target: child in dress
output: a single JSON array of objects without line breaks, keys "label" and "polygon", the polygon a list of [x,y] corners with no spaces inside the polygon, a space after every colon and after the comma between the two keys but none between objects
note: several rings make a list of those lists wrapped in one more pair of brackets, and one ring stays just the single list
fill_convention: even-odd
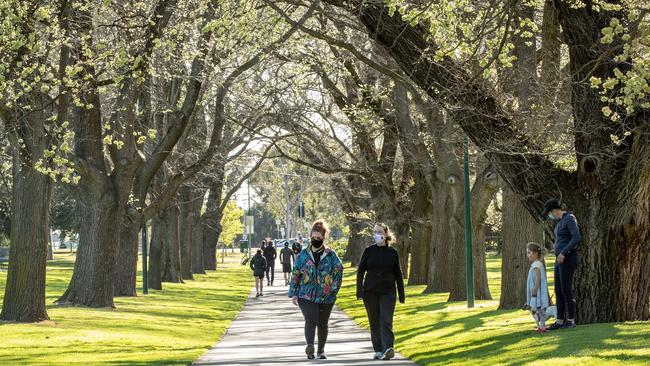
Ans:
[{"label": "child in dress", "polygon": [[545,322],[547,318],[547,309],[549,306],[549,300],[546,274],[544,260],[544,250],[538,243],[527,243],[527,256],[531,264],[528,275],[527,282],[527,305],[530,306],[531,312],[536,324],[536,331],[541,333],[546,331]]}]

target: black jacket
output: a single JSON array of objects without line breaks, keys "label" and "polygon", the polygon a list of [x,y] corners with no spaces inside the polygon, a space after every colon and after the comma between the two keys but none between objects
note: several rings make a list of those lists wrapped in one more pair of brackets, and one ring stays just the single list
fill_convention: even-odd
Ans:
[{"label": "black jacket", "polygon": [[272,266],[273,266],[274,263],[277,256],[277,253],[275,247],[271,244],[266,246],[263,250],[263,254],[267,262],[267,265]]},{"label": "black jacket", "polygon": [[258,276],[263,275],[266,269],[267,265],[266,259],[260,254],[255,254],[251,259],[249,263],[250,267],[253,271],[255,276]]},{"label": "black jacket", "polygon": [[399,300],[402,304],[405,299],[403,277],[401,272],[398,252],[393,248],[389,246],[385,246],[371,245],[365,249],[358,266],[357,279],[357,297],[363,297],[364,292],[372,292],[378,294],[394,293],[396,285],[399,296]]}]

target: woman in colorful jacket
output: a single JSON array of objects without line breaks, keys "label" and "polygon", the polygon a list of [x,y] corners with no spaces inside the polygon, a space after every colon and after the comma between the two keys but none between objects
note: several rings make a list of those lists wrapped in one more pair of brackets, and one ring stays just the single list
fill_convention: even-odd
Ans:
[{"label": "woman in colorful jacket", "polygon": [[[328,321],[339,290],[341,286],[343,267],[339,258],[333,250],[324,244],[329,230],[324,220],[318,220],[313,223],[311,233],[311,242],[309,246],[300,252],[295,261],[288,294],[292,299],[294,305],[299,306],[305,320],[305,337],[307,345],[306,352],[308,359],[327,359],[324,350],[328,333]],[[315,357],[314,337],[318,327],[318,349]]]}]

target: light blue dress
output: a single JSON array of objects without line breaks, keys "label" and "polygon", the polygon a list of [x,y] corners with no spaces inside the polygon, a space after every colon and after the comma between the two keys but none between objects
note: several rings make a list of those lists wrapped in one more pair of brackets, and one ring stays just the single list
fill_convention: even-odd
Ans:
[{"label": "light blue dress", "polygon": [[[547,281],[546,273],[544,265],[541,261],[537,260],[531,264],[528,275],[527,282],[527,291],[526,295],[527,299],[526,302],[531,308],[531,310],[541,309],[544,310],[549,307],[549,301]],[[535,285],[535,268],[540,268],[541,278],[540,288],[538,291],[536,297],[532,297],[532,292]]]}]

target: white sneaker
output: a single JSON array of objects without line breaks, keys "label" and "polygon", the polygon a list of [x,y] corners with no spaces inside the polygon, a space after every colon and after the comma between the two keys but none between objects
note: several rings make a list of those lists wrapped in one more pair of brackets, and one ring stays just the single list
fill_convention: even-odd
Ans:
[{"label": "white sneaker", "polygon": [[393,347],[389,348],[382,354],[381,359],[382,360],[389,360],[395,357],[395,352],[393,348],[391,348]]},{"label": "white sneaker", "polygon": [[373,359],[377,360],[382,359],[380,358],[384,355],[383,354],[382,352],[375,352]]}]

